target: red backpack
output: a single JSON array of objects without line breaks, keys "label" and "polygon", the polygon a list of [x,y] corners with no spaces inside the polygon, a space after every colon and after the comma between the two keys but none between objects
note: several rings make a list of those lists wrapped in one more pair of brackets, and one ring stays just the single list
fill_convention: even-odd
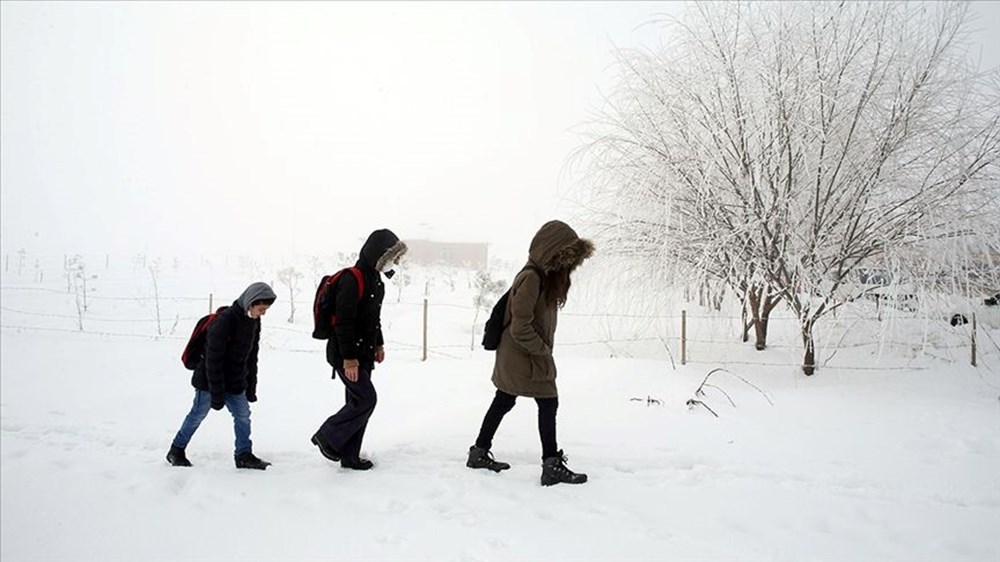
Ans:
[{"label": "red backpack", "polygon": [[185,347],[182,354],[182,362],[187,369],[191,370],[195,370],[202,359],[204,354],[208,328],[218,314],[226,310],[229,306],[223,306],[217,309],[215,313],[211,313],[198,320],[186,346]]},{"label": "red backpack", "polygon": [[335,293],[333,289],[341,276],[346,271],[351,271],[357,281],[359,301],[363,295],[364,289],[364,276],[358,267],[349,267],[341,270],[332,275],[323,276],[317,288],[313,306],[314,330],[312,334],[313,338],[323,340],[329,339],[333,334],[333,328],[336,323],[335,298]]}]

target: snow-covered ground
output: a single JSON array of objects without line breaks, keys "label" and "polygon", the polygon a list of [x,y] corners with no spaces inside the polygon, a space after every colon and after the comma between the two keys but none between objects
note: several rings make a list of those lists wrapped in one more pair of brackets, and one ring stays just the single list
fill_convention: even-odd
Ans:
[{"label": "snow-covered ground", "polygon": [[[696,320],[710,314],[689,303],[692,363],[680,365],[673,332],[649,346],[597,342],[621,330],[612,320],[584,312],[581,301],[598,306],[584,279],[574,290],[578,306],[562,316],[556,346],[560,391],[559,440],[573,469],[589,473],[590,483],[542,488],[534,403],[522,398],[500,428],[493,452],[514,467],[501,474],[465,469],[464,458],[492,396],[492,353],[471,348],[474,311],[467,276],[413,271],[402,291],[388,282],[385,315],[388,359],[374,373],[380,401],[366,435],[364,451],[377,465],[369,472],[346,471],[322,458],[308,440],[319,424],[342,404],[342,385],[330,378],[320,343],[307,335],[313,273],[305,273],[296,322],[287,324],[288,306],[278,302],[265,318],[257,403],[252,406],[254,452],[275,464],[265,472],[237,471],[232,464],[232,422],[227,412],[212,412],[187,449],[194,468],[170,468],[163,458],[193,395],[179,355],[194,320],[208,309],[208,292],[217,306],[232,300],[251,280],[275,281],[276,266],[231,266],[164,267],[159,274],[160,332],[150,272],[136,264],[96,268],[80,333],[75,299],[55,272],[41,282],[28,273],[3,275],[0,365],[0,557],[5,562],[37,560],[943,560],[999,560],[1000,545],[1000,357],[993,343],[1000,333],[982,325],[979,367],[970,367],[961,326],[946,344],[926,345],[949,335],[919,336],[910,348],[875,343],[886,338],[861,320],[838,320],[848,328],[823,340],[847,342],[812,379],[801,375],[794,335],[783,335],[777,321],[773,348],[759,354],[720,327],[727,321]],[[727,368],[711,376],[704,407],[686,405],[710,369]],[[422,299],[429,300],[429,358],[421,360]]]}]

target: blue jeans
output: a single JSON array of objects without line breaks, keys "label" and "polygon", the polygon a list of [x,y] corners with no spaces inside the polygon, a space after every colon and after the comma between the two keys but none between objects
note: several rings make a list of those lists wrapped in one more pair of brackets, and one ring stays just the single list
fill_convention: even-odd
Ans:
[{"label": "blue jeans", "polygon": [[[235,456],[252,450],[250,412],[249,403],[244,392],[239,394],[225,394],[225,404],[233,418],[235,438]],[[185,418],[171,445],[180,448],[186,448],[196,431],[211,409],[211,394],[207,391],[196,389],[193,403],[191,409]]]}]

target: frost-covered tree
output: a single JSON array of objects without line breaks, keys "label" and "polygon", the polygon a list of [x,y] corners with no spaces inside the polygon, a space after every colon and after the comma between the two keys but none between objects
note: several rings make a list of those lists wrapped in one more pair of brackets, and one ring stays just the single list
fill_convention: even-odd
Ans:
[{"label": "frost-covered tree", "polygon": [[1000,108],[996,78],[984,80],[967,61],[962,41],[968,21],[967,3],[792,2],[788,3],[695,3],[681,19],[666,22],[665,42],[658,50],[619,52],[620,82],[597,119],[593,139],[581,152],[591,166],[592,190],[586,202],[606,247],[666,276],[723,280],[747,301],[754,315],[760,349],[768,310],[784,301],[799,317],[804,351],[803,372],[815,372],[813,329],[819,320],[855,296],[846,291],[859,268],[872,263],[913,263],[939,240],[982,236],[982,224],[996,224],[998,192],[994,171],[1000,149]]},{"label": "frost-covered tree", "polygon": [[471,349],[475,349],[476,332],[475,327],[477,323],[480,311],[490,311],[499,296],[503,294],[507,287],[506,281],[501,279],[495,281],[487,270],[482,270],[477,272],[473,280],[473,303],[475,310],[475,314],[473,322]]},{"label": "frost-covered tree", "polygon": [[[160,259],[154,259],[147,267],[151,277],[154,293],[154,303],[156,316],[157,330],[157,335],[162,335],[161,314],[159,287],[159,276],[161,269]],[[143,257],[143,263],[145,263],[145,257]]]},{"label": "frost-covered tree", "polygon": [[87,311],[87,287],[86,283],[87,279],[85,262],[81,255],[77,254],[72,257],[64,260],[64,268],[69,290],[71,285],[75,298],[75,303],[78,315],[78,329],[83,332],[83,313]]},{"label": "frost-covered tree", "polygon": [[287,321],[289,323],[294,323],[294,316],[296,311],[295,302],[295,298],[298,293],[298,286],[299,280],[303,278],[303,274],[295,269],[293,265],[277,271],[279,281],[288,289],[289,297],[290,315]]}]

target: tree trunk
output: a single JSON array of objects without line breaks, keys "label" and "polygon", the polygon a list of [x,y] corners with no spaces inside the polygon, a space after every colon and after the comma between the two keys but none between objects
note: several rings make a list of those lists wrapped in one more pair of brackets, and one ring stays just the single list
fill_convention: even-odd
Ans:
[{"label": "tree trunk", "polygon": [[746,298],[744,298],[744,305],[741,312],[741,319],[743,327],[742,342],[745,343],[749,340],[749,329],[753,326],[753,322],[748,322],[747,318],[748,316],[748,310],[747,312],[748,304]]},{"label": "tree trunk", "polygon": [[762,305],[763,288],[759,287],[752,287],[749,291],[749,298],[750,310],[752,317],[752,323],[755,333],[755,349],[759,351],[766,349],[767,333],[767,313]]},{"label": "tree trunk", "polygon": [[769,318],[769,314],[777,305],[780,301],[780,298],[774,299],[771,295],[766,286],[758,286],[756,287],[751,287],[748,292],[748,302],[752,316],[752,320],[749,324],[745,324],[745,328],[744,341],[746,341],[747,334],[746,333],[751,325],[755,328],[755,349],[760,350],[764,350],[767,345],[767,338]]},{"label": "tree trunk", "polygon": [[802,333],[804,348],[804,357],[802,369],[806,376],[810,376],[814,374],[815,370],[815,349],[812,331],[813,327],[813,320],[806,320],[802,326]]}]

